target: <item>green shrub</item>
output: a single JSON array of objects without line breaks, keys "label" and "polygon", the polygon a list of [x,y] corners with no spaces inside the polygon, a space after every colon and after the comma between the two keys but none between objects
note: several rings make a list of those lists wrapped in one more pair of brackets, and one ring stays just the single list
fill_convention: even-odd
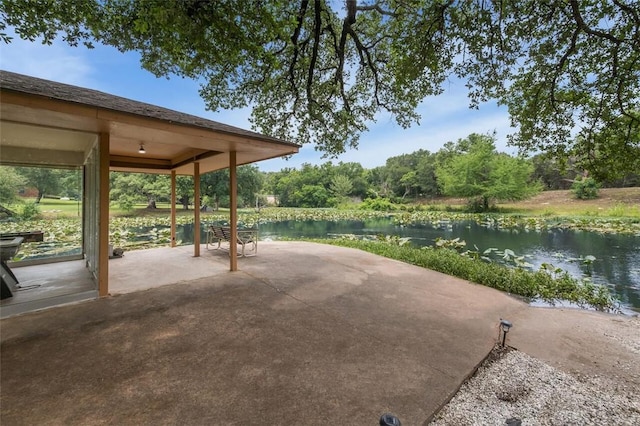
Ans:
[{"label": "green shrub", "polygon": [[399,208],[386,198],[368,198],[361,203],[359,208],[363,210],[386,211],[391,211],[396,210]]},{"label": "green shrub", "polygon": [[134,208],[137,201],[136,198],[129,195],[122,195],[118,197],[117,202],[118,207],[124,211],[129,212],[133,211]]},{"label": "green shrub", "polygon": [[486,212],[486,211],[482,198],[471,198],[467,200],[466,205],[465,211],[471,213],[479,213]]},{"label": "green shrub", "polygon": [[24,221],[36,219],[40,216],[40,212],[39,208],[37,204],[30,202],[28,202],[23,204],[20,208],[18,212],[18,218]]},{"label": "green shrub", "polygon": [[573,183],[571,188],[575,197],[579,199],[594,199],[598,197],[599,185],[593,178],[589,177],[582,179],[581,177],[577,177]]}]

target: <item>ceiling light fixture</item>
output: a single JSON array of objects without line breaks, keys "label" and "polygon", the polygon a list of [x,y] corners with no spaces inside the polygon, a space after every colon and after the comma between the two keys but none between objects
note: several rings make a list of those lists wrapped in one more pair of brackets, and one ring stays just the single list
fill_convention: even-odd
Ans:
[{"label": "ceiling light fixture", "polygon": [[140,147],[138,152],[141,154],[145,154],[146,152],[146,151],[143,144],[140,144]]}]

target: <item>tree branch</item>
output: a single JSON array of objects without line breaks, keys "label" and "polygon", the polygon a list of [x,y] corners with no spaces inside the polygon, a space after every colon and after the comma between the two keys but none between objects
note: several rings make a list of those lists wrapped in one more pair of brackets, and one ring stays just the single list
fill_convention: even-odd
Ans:
[{"label": "tree branch", "polygon": [[312,87],[313,83],[313,78],[318,56],[320,42],[320,38],[322,30],[321,7],[321,0],[315,0],[314,5],[314,37],[311,60],[308,71],[306,89],[308,106],[310,106],[313,99]]},{"label": "tree branch", "polygon": [[358,36],[351,26],[345,26],[346,30],[351,37],[353,39],[362,60],[366,57],[366,64],[371,71],[374,79],[374,95],[376,102],[377,106],[387,107],[384,103],[380,102],[379,95],[380,87],[380,83],[377,69],[374,62],[371,57],[369,50],[363,45]]},{"label": "tree branch", "polygon": [[551,95],[551,100],[552,106],[557,113],[558,110],[556,103],[556,99],[555,94],[558,83],[558,77],[562,74],[564,66],[570,56],[575,53],[576,49],[577,39],[580,32],[579,28],[576,28],[572,35],[571,42],[570,46],[567,49],[556,66],[555,67],[555,72],[552,80],[552,84],[550,89]]},{"label": "tree branch", "polygon": [[[355,10],[360,11],[375,11],[383,15],[395,17],[399,16],[396,13],[388,11],[382,9],[379,4],[373,4],[375,5],[370,5],[356,6]],[[357,2],[353,1],[354,5]]]},{"label": "tree branch", "polygon": [[348,23],[344,22],[340,40],[339,42],[334,29],[330,22],[327,26],[327,28],[333,39],[334,48],[335,48],[338,61],[338,64],[335,70],[334,81],[339,87],[341,97],[342,97],[344,108],[347,112],[351,113],[351,109],[350,102],[345,92],[344,77],[345,47],[346,39],[346,34],[344,27]]},{"label": "tree branch", "polygon": [[299,45],[298,45],[300,34],[307,9],[308,5],[308,0],[303,0],[300,7],[297,18],[297,25],[291,38],[294,50],[293,55],[289,69],[289,77],[290,81],[295,93],[297,93],[297,88],[295,80],[295,67],[297,63],[299,52]]},{"label": "tree branch", "polygon": [[356,21],[357,4],[356,0],[346,0],[346,3],[347,15],[344,22],[348,22],[350,24],[354,24]]},{"label": "tree branch", "polygon": [[621,9],[628,13],[632,15],[634,20],[637,25],[640,21],[640,18],[638,14],[637,10],[631,7],[630,6],[620,2],[619,0],[613,0],[613,3]]},{"label": "tree branch", "polygon": [[572,15],[579,28],[586,33],[600,38],[604,38],[616,44],[621,44],[623,41],[608,33],[590,28],[585,22],[581,14],[579,9],[579,5],[577,0],[570,0],[570,3],[572,11]]}]

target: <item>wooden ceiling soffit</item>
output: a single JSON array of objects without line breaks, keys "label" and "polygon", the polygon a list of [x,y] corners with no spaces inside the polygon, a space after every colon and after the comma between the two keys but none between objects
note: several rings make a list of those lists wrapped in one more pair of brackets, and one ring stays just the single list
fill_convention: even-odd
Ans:
[{"label": "wooden ceiling soffit", "polygon": [[217,151],[208,151],[196,155],[188,159],[183,160],[178,162],[174,164],[173,165],[174,168],[178,168],[182,166],[202,160],[208,158],[222,154],[223,154],[223,152]]},{"label": "wooden ceiling soffit", "polygon": [[151,169],[160,170],[171,170],[173,167],[171,160],[146,158],[122,156],[110,155],[110,167],[130,169],[151,170]]},{"label": "wooden ceiling soffit", "polygon": [[145,158],[113,155],[110,156],[110,167],[115,168],[131,169],[148,170],[165,170],[169,171],[183,166],[192,163],[224,153],[217,151],[207,151],[175,163],[170,160],[164,159]]}]

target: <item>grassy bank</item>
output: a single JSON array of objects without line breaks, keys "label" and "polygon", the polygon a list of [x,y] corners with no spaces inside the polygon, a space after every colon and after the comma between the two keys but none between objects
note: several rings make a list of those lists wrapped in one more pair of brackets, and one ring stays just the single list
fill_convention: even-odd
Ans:
[{"label": "grassy bank", "polygon": [[563,299],[584,307],[590,307],[605,311],[615,311],[617,303],[607,288],[578,280],[563,272],[552,275],[544,271],[533,272],[517,268],[510,268],[500,265],[462,256],[458,252],[448,249],[419,248],[383,242],[343,239],[317,240],[324,243],[359,249],[389,258],[437,271],[513,294],[532,299],[540,299],[552,304]]},{"label": "grassy bank", "polygon": [[572,217],[576,216],[593,217],[618,217],[640,218],[640,187],[633,187],[629,188],[610,188],[600,189],[598,198],[587,200],[574,199],[572,191],[568,190],[545,191],[527,200],[505,203],[498,206],[503,213],[516,213],[526,215],[547,217],[551,216]]},{"label": "grassy bank", "polygon": [[[630,187],[626,188],[605,188],[599,190],[599,196],[594,199],[583,200],[575,198],[571,190],[558,190],[544,191],[529,199],[525,200],[498,203],[496,207],[497,213],[547,217],[575,217],[579,216],[590,217],[617,217],[640,218],[640,187]],[[467,200],[463,198],[441,197],[419,200],[419,204],[436,211],[455,211],[462,212],[466,207]]]}]

